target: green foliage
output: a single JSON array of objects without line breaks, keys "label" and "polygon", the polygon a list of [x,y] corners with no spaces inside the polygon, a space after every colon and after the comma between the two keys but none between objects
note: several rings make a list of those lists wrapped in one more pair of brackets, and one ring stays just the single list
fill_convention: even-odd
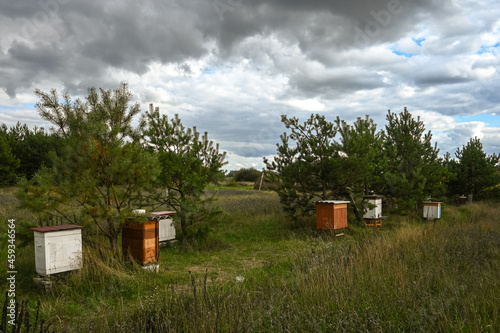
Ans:
[{"label": "green foliage", "polygon": [[[337,133],[337,127],[332,123],[327,121],[324,116],[317,114],[312,116],[301,125],[297,118],[289,118],[285,115],[282,116],[282,121],[291,132],[290,134],[284,133],[280,136],[282,143],[277,145],[278,149],[277,154],[272,161],[264,159],[267,168],[271,177],[279,176],[281,182],[278,194],[285,210],[296,220],[299,216],[310,214],[314,211],[313,200],[324,200],[336,198],[343,190],[347,184],[344,172],[344,159],[341,155],[341,148],[339,143],[334,139]],[[289,145],[291,141],[295,142],[293,146]]]},{"label": "green foliage", "polygon": [[207,208],[207,204],[212,201],[209,197],[203,196],[206,186],[210,183],[216,183],[224,178],[222,167],[225,163],[225,153],[219,152],[219,144],[214,146],[213,141],[208,140],[208,135],[206,131],[202,136],[195,128],[185,128],[177,114],[169,120],[166,115],[160,115],[159,108],[154,109],[152,104],[143,121],[148,126],[144,133],[144,137],[148,150],[157,155],[161,166],[161,170],[156,184],[167,191],[156,199],[162,203],[166,204],[177,211],[183,235],[193,235],[206,232],[211,229],[206,224],[222,212],[216,208]]},{"label": "green foliage", "polygon": [[235,180],[239,182],[242,181],[254,182],[260,177],[261,173],[261,171],[257,170],[254,168],[243,168],[241,169],[236,171],[233,176]]},{"label": "green foliage", "polygon": [[0,186],[11,185],[15,184],[18,177],[16,172],[20,165],[20,160],[14,156],[9,145],[4,133],[0,133]]},{"label": "green foliage", "polygon": [[383,150],[383,144],[384,132],[381,131],[377,132],[377,126],[374,121],[368,115],[363,118],[358,117],[353,125],[349,125],[344,121],[337,117],[336,122],[341,138],[341,150],[345,154],[344,165],[344,171],[345,177],[349,180],[345,192],[350,199],[354,209],[358,221],[362,221],[362,211],[364,210],[362,196],[373,192],[382,193],[385,187],[385,183],[383,178],[384,172],[387,167],[387,158],[381,153]]},{"label": "green foliage", "polygon": [[468,142],[461,150],[459,147],[455,153],[457,160],[450,160],[448,166],[451,172],[456,174],[456,177],[450,181],[450,190],[456,194],[468,194],[471,201],[474,198],[480,198],[482,193],[487,189],[495,187],[500,184],[500,171],[498,164],[500,160],[500,156],[495,154],[491,155],[487,155],[484,151],[480,139],[476,137]]},{"label": "green foliage", "polygon": [[18,123],[8,129],[4,124],[1,129],[5,134],[11,148],[12,152],[20,161],[20,165],[16,172],[19,178],[25,177],[30,180],[35,173],[43,167],[51,167],[51,159],[50,154],[59,153],[62,148],[63,140],[55,133],[48,133],[42,128],[35,127],[31,130],[26,124]]},{"label": "green foliage", "polygon": [[117,250],[118,237],[125,222],[132,214],[132,210],[143,201],[158,173],[159,167],[154,155],[144,150],[141,143],[141,128],[134,128],[131,123],[140,110],[138,103],[128,108],[132,95],[125,83],[120,88],[114,91],[101,90],[99,94],[95,88],[90,88],[85,103],[79,100],[72,102],[67,94],[62,104],[55,89],[48,93],[36,90],[36,94],[40,99],[36,106],[42,118],[54,124],[58,133],[64,141],[64,146],[59,156],[52,154],[52,166],[37,173],[31,181],[23,183],[18,196],[23,205],[41,213],[59,216],[72,223],[89,220],[108,238],[113,249]]},{"label": "green foliage", "polygon": [[[383,174],[387,163],[382,153],[383,133],[376,130],[376,125],[373,120],[367,116],[363,118],[358,118],[351,126],[337,117],[335,123],[327,122],[324,116],[312,115],[302,126],[296,118],[289,119],[283,115],[282,120],[286,127],[292,131],[290,135],[285,134],[281,135],[282,144],[278,146],[278,156],[271,162],[265,159],[266,166],[271,172],[271,177],[279,177],[281,186],[278,191],[284,208],[295,218],[306,215],[314,210],[313,200],[329,200],[344,197],[351,201],[357,220],[362,221],[362,196],[370,191],[383,189]],[[334,139],[340,133],[340,143]],[[289,140],[295,141],[295,146],[291,147]]]},{"label": "green foliage", "polygon": [[384,144],[384,152],[387,157],[387,169],[384,174],[387,185],[387,194],[395,199],[400,209],[404,211],[417,208],[424,199],[430,196],[438,197],[445,192],[445,183],[447,172],[438,159],[439,150],[431,144],[432,135],[430,131],[425,134],[425,126],[419,117],[415,120],[406,108],[398,115],[389,111],[387,117],[386,134]]}]

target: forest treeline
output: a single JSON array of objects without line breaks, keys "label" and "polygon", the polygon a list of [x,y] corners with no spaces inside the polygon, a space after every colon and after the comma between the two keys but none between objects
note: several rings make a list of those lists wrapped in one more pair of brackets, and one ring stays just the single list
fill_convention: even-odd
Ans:
[{"label": "forest treeline", "polygon": [[60,153],[63,143],[62,138],[55,132],[38,127],[30,128],[25,124],[18,123],[14,126],[9,127],[3,123],[0,127],[0,186],[7,186],[15,185],[21,178],[31,179],[35,174],[39,170],[43,167],[47,167],[51,166],[51,162],[50,155]]},{"label": "forest treeline", "polygon": [[[300,205],[301,201],[316,199],[348,198],[355,202],[361,195],[375,192],[394,198],[396,206],[403,210],[415,207],[419,201],[429,198],[456,201],[459,196],[467,196],[475,201],[491,198],[500,198],[500,178],[499,155],[487,155],[479,138],[472,138],[452,154],[448,153],[440,158],[438,146],[431,144],[432,133],[426,132],[425,125],[419,118],[415,119],[407,109],[399,114],[388,112],[386,128],[379,131],[373,120],[367,116],[349,124],[339,118],[332,122],[327,121],[323,115],[313,115],[301,125],[298,119],[283,116],[282,121],[289,132],[282,134],[276,157],[271,161],[265,160],[267,169],[279,175],[282,186],[279,192],[284,207],[294,214],[303,214],[305,209],[310,209],[311,205]],[[31,180],[36,173],[43,168],[52,168],[53,157],[60,155],[65,145],[65,138],[57,131],[36,127],[32,128],[18,122],[15,126],[7,127],[4,123],[0,127],[0,186],[12,186],[22,179]],[[261,172],[251,168],[230,172],[239,180],[255,180]]]},{"label": "forest treeline", "polygon": [[272,160],[264,159],[270,177],[280,181],[278,193],[284,209],[297,218],[313,212],[315,207],[310,203],[319,200],[332,200],[341,198],[350,201],[357,219],[361,221],[365,203],[362,196],[373,193],[385,196],[389,210],[396,210],[402,213],[421,208],[423,200],[454,201],[461,196],[467,196],[469,201],[500,197],[499,186],[500,182],[499,155],[487,155],[479,138],[471,138],[464,146],[457,148],[453,157],[449,152],[441,157],[436,143],[432,144],[432,131],[426,131],[424,122],[415,117],[405,108],[403,112],[394,113],[389,110],[387,114],[385,128],[379,130],[373,119],[368,116],[358,118],[351,125],[338,117],[332,122],[326,119],[324,115],[312,114],[303,124],[295,117],[282,116],[282,121],[288,130],[280,136],[281,142],[277,146],[277,153]]}]

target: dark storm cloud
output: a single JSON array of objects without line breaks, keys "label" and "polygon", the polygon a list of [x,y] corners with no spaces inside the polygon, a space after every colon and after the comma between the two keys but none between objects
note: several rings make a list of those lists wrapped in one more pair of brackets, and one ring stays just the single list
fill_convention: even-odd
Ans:
[{"label": "dark storm cloud", "polygon": [[[1,15],[10,19],[22,18],[20,34],[12,27],[10,38],[21,36],[19,43],[40,43],[23,48],[35,53],[46,48],[53,50],[59,69],[53,70],[53,64],[48,59],[32,56],[28,65],[30,82],[21,74],[22,80],[0,83],[13,97],[17,88],[42,80],[48,71],[70,87],[75,84],[65,76],[85,82],[88,76],[95,81],[105,80],[106,70],[110,67],[142,74],[146,72],[150,63],[156,60],[163,63],[181,62],[185,59],[198,58],[208,53],[207,42],[214,41],[218,47],[216,53],[226,58],[235,55],[235,46],[248,37],[275,34],[280,38],[299,45],[302,51],[314,59],[330,64],[335,61],[334,52],[375,43],[389,35],[398,36],[411,27],[414,15],[433,9],[430,1],[388,0],[339,2],[335,1],[251,1],[241,0],[185,1],[161,0],[112,2],[108,1],[41,0],[37,2],[25,1],[5,2],[0,5]],[[23,47],[15,43],[8,46],[6,64],[10,63],[15,70],[20,62],[26,63],[25,52],[19,52]],[[93,64],[93,70],[89,71],[79,64],[87,64],[89,59]],[[58,39],[46,33],[49,28],[58,33]],[[303,83],[304,88],[310,87],[312,83]],[[218,1],[225,4],[221,11]],[[358,87],[354,81],[352,87]]]},{"label": "dark storm cloud", "polygon": [[[478,123],[466,131],[467,126],[454,126],[453,115],[485,113],[499,114],[500,60],[498,56],[500,21],[496,1],[482,0],[475,2],[420,0],[365,0],[343,1],[319,0],[156,0],[134,1],[20,0],[14,1],[0,0],[0,106],[15,107],[34,104],[33,88],[58,88],[59,92],[68,92],[75,98],[85,96],[89,87],[116,88],[120,81],[127,81],[137,100],[145,106],[151,102],[161,104],[164,113],[179,113],[187,126],[194,125],[225,145],[233,157],[243,157],[245,161],[275,152],[275,145],[284,129],[280,121],[281,113],[306,119],[313,112],[322,112],[330,121],[338,116],[349,121],[369,113],[383,129],[387,108],[399,113],[405,106],[450,127],[451,132],[441,135],[454,145],[453,139],[472,133],[485,133],[485,142],[493,142],[496,137]],[[10,115],[0,115],[7,122],[14,118]]]},{"label": "dark storm cloud", "polygon": [[[128,1],[119,3],[107,1],[90,1],[49,0],[15,6],[2,5],[4,10],[0,15],[4,17],[15,12],[9,19],[22,18],[16,25],[21,25],[21,29],[13,23],[11,31],[4,34],[2,44],[6,56],[2,60],[4,65],[10,67],[13,75],[17,75],[16,69],[29,75],[31,85],[47,77],[45,72],[49,72],[64,82],[69,80],[65,75],[85,81],[89,73],[95,81],[105,80],[106,70],[111,67],[141,74],[147,72],[149,63],[156,61],[167,63],[181,61],[186,58],[198,58],[207,52],[205,34],[199,23],[203,21],[197,12],[187,10],[175,2],[149,1],[142,2]],[[17,87],[26,87],[26,77],[21,80],[9,80],[8,84],[4,81],[2,85],[12,97]],[[45,32],[50,29],[58,32],[57,39]],[[93,63],[91,71],[80,65],[88,63],[88,59]],[[198,10],[210,10],[211,8],[199,3]],[[179,2],[186,7],[194,7],[193,2]],[[27,64],[22,68],[17,67],[19,63]],[[70,73],[64,72],[68,68],[73,68]],[[56,63],[58,69],[53,68]]]}]

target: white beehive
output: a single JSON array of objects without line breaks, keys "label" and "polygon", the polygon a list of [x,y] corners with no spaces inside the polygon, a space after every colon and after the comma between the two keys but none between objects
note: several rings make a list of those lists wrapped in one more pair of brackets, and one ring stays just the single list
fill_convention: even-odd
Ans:
[{"label": "white beehive", "polygon": [[372,205],[376,206],[372,208],[368,208],[364,215],[364,219],[378,219],[382,218],[382,202],[383,196],[377,195],[368,195],[363,197],[365,201],[366,201],[371,205]]},{"label": "white beehive", "polygon": [[82,267],[82,241],[81,230],[83,227],[75,225],[63,225],[59,226],[30,228],[34,233],[36,271],[39,275],[46,276],[57,273],[79,269]]},{"label": "white beehive", "polygon": [[160,212],[153,212],[152,215],[158,220],[159,226],[159,242],[162,242],[174,240],[176,236],[176,232],[174,222],[171,216],[177,212],[174,211],[164,211]]},{"label": "white beehive", "polygon": [[441,217],[441,202],[435,202],[425,201],[427,202],[423,202],[423,217],[426,219],[434,220],[435,219],[440,219]]}]

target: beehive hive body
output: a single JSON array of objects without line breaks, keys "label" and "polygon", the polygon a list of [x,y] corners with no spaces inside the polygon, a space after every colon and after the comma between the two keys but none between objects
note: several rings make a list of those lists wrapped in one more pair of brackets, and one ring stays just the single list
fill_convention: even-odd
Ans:
[{"label": "beehive hive body", "polygon": [[368,208],[363,217],[365,222],[366,226],[371,227],[382,228],[382,201],[383,197],[379,195],[368,195],[363,197],[365,201],[375,207]]},{"label": "beehive hive body", "polygon": [[365,212],[364,217],[366,219],[380,219],[382,216],[382,196],[370,195],[372,196],[364,196],[364,200],[368,202],[370,204],[376,206],[372,208],[370,208]]},{"label": "beehive hive body", "polygon": [[423,202],[423,217],[426,219],[437,219],[441,218],[441,202],[431,202],[427,201],[429,202]]},{"label": "beehive hive body", "polygon": [[140,264],[144,265],[145,264],[158,261],[159,257],[159,231],[158,222],[153,220],[154,221],[148,221],[141,224],[133,224],[125,226],[122,231],[122,249],[123,253],[126,257],[131,256]]},{"label": "beehive hive body", "polygon": [[347,201],[317,201],[316,204],[316,209],[317,229],[342,229],[347,227]]},{"label": "beehive hive body", "polygon": [[159,218],[158,224],[159,222],[159,242],[174,240],[176,236],[176,233],[173,219],[170,217],[165,217],[160,219]]},{"label": "beehive hive body", "polygon": [[79,269],[82,267],[82,247],[81,226],[71,225],[64,225],[60,226],[31,228],[34,232],[35,254],[35,261],[36,271],[39,275],[46,276],[57,273]]},{"label": "beehive hive body", "polygon": [[158,212],[153,212],[152,214],[155,219],[158,219],[159,227],[159,242],[162,242],[174,240],[176,236],[176,232],[175,228],[174,221],[171,215],[175,214],[175,211],[162,211]]}]

